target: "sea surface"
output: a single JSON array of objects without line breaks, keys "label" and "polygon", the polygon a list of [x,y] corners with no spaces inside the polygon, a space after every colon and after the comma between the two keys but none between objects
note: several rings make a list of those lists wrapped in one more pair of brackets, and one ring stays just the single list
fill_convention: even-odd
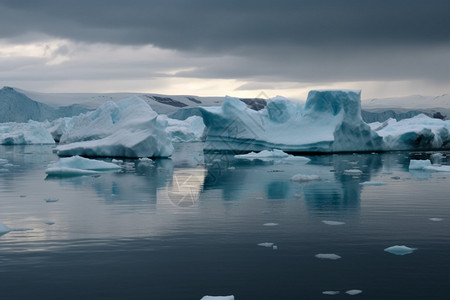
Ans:
[{"label": "sea surface", "polygon": [[[234,159],[233,154],[203,153],[203,143],[175,144],[176,151],[172,159],[144,160],[122,160],[122,171],[75,177],[46,177],[45,170],[48,164],[58,160],[51,146],[0,146],[0,222],[14,230],[0,236],[0,299],[200,299],[206,295],[234,295],[236,300],[255,299],[390,299],[449,299],[450,247],[450,173],[407,170],[410,159],[428,159],[434,153],[404,152],[308,156],[309,162],[289,159],[244,161]],[[400,255],[389,253],[384,249],[396,245],[412,248],[408,254]],[[290,179],[296,174],[317,176],[300,176],[304,181],[295,182]],[[446,157],[449,153],[443,153],[441,164],[448,164]],[[354,295],[346,294],[353,289]]]}]

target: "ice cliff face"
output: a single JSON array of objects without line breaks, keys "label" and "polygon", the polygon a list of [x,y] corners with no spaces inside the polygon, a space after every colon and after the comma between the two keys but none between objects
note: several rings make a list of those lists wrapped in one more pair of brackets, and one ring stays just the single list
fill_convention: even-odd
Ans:
[{"label": "ice cliff face", "polygon": [[383,150],[383,141],[361,118],[360,91],[335,91],[311,91],[304,107],[281,97],[271,99],[263,110],[256,111],[252,110],[236,98],[227,97],[222,106],[217,108],[200,108],[207,129],[206,150],[258,151],[270,148],[274,148],[294,152],[335,152]]},{"label": "ice cliff face", "polygon": [[114,157],[167,157],[171,155],[173,151],[173,147],[168,135],[165,130],[167,126],[167,122],[164,118],[158,117],[157,113],[153,111],[149,105],[139,97],[131,97],[115,103],[111,101],[107,102],[94,111],[79,116],[75,118],[75,122],[67,132],[63,133],[60,139],[60,144],[57,148],[57,152],[59,156],[71,156],[76,155]]}]

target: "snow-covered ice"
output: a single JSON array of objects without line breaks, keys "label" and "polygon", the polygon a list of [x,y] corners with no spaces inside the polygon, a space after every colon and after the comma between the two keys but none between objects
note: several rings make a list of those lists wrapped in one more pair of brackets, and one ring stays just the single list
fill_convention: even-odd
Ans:
[{"label": "snow-covered ice", "polygon": [[387,248],[383,250],[385,251],[396,255],[404,255],[409,254],[418,249],[414,248],[411,248],[403,245],[399,246],[400,245],[396,245]]},{"label": "snow-covered ice", "polygon": [[173,151],[173,145],[166,131],[167,123],[167,118],[158,116],[145,101],[138,97],[132,97],[120,101],[116,103],[109,101],[104,104],[94,111],[78,116],[71,129],[62,135],[60,141],[60,145],[56,148],[58,156],[69,156],[78,155],[108,157],[167,157],[171,155]]},{"label": "snow-covered ice", "polygon": [[13,145],[36,144],[54,144],[55,142],[52,136],[40,122],[30,121],[26,123],[17,123],[13,122],[5,123],[0,123],[0,144],[5,145]]},{"label": "snow-covered ice", "polygon": [[265,242],[257,244],[258,246],[267,247],[268,247],[268,248],[273,246],[274,244],[275,243],[268,242]]},{"label": "snow-covered ice", "polygon": [[208,295],[203,297],[199,300],[233,300],[235,299],[234,295],[224,296],[208,296]]},{"label": "snow-covered ice", "polygon": [[122,168],[116,164],[97,160],[93,159],[89,159],[78,156],[74,156],[72,157],[64,158],[60,158],[57,162],[50,164],[45,171],[47,175],[54,176],[65,176],[84,175],[95,174],[101,171],[118,170]]},{"label": "snow-covered ice", "polygon": [[166,118],[168,125],[166,131],[169,135],[170,139],[174,142],[191,142],[202,141],[204,136],[205,126],[203,122],[203,118],[199,116],[192,116],[184,120],[181,120]]},{"label": "snow-covered ice", "polygon": [[316,258],[323,259],[336,260],[341,258],[342,257],[338,255],[333,253],[328,254],[324,254],[320,253],[321,254],[316,254],[315,256]]},{"label": "snow-covered ice", "polygon": [[303,182],[314,181],[321,180],[320,176],[316,175],[315,175],[297,174],[293,176],[292,176],[290,180],[294,182]]},{"label": "snow-covered ice", "polygon": [[337,221],[327,220],[323,220],[322,222],[327,225],[334,226],[344,225],[346,223],[344,222]]}]

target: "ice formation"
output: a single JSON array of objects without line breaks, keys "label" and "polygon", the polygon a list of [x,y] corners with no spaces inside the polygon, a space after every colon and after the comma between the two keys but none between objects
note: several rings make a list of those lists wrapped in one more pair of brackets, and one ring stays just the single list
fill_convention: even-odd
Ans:
[{"label": "ice formation", "polygon": [[422,170],[438,172],[450,172],[450,166],[446,165],[433,165],[430,160],[410,160],[409,169],[410,170]]},{"label": "ice formation", "polygon": [[315,257],[321,259],[323,259],[336,260],[341,258],[342,257],[336,254],[332,253],[330,254],[316,254]]},{"label": "ice formation", "polygon": [[115,164],[97,160],[84,158],[79,156],[72,156],[74,157],[62,158],[58,160],[60,161],[50,164],[45,171],[47,175],[54,176],[64,176],[83,175],[94,174],[100,171],[117,170],[121,169],[121,167]]},{"label": "ice formation", "polygon": [[357,295],[362,293],[362,290],[353,289],[351,290],[346,291],[346,294],[350,295],[354,296],[352,295]]},{"label": "ice formation", "polygon": [[269,227],[273,226],[277,226],[280,224],[276,223],[264,223],[263,226],[268,226]]},{"label": "ice formation", "polygon": [[275,244],[270,242],[269,242],[265,242],[263,243],[259,243],[258,246],[267,247],[271,247]]},{"label": "ice formation", "polygon": [[205,126],[202,117],[196,116],[192,116],[184,120],[181,120],[166,118],[168,125],[166,131],[169,135],[170,139],[174,142],[191,142],[202,141],[204,136]]},{"label": "ice formation", "polygon": [[335,221],[327,220],[323,220],[322,222],[327,225],[334,226],[344,225],[345,223],[346,222]]},{"label": "ice formation", "polygon": [[11,228],[4,224],[0,222],[0,236],[5,234],[11,231]]},{"label": "ice formation", "polygon": [[60,141],[60,145],[56,148],[58,156],[70,156],[77,155],[107,157],[167,157],[171,155],[173,151],[173,146],[165,130],[167,126],[167,120],[163,117],[158,117],[157,113],[153,111],[149,105],[139,97],[132,97],[120,101],[116,103],[109,101],[104,104],[94,111],[78,116],[71,129],[62,135]]},{"label": "ice formation", "polygon": [[337,295],[341,293],[338,291],[323,291],[322,294],[327,295]]},{"label": "ice formation", "polygon": [[412,248],[402,245],[403,246],[396,245],[394,246],[389,247],[383,250],[392,254],[399,255],[404,255],[412,253],[417,248]]},{"label": "ice formation", "polygon": [[445,220],[443,218],[431,217],[433,218],[429,218],[429,220],[435,222],[439,222]]},{"label": "ice formation", "polygon": [[269,148],[295,152],[326,152],[382,150],[382,140],[361,118],[361,112],[360,91],[348,91],[334,90],[332,91],[311,91],[304,107],[299,104],[295,104],[284,98],[278,97],[270,100],[265,108],[258,111],[252,110],[237,98],[227,97],[221,107],[209,108],[200,108],[207,130],[206,146],[207,150],[222,150],[259,151]]},{"label": "ice formation", "polygon": [[360,183],[360,185],[367,186],[381,186],[386,184],[385,182],[379,181],[367,181]]},{"label": "ice formation", "polygon": [[34,121],[29,121],[26,123],[17,123],[13,122],[5,123],[0,123],[0,144],[5,145],[13,145],[36,144],[54,144],[55,142],[51,135],[45,128],[41,123]]}]

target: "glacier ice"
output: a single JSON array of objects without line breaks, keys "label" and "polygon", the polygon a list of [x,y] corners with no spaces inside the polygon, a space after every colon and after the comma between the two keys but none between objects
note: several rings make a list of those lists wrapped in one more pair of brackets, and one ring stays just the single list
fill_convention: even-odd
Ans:
[{"label": "glacier ice", "polygon": [[66,176],[97,174],[100,171],[114,170],[118,170],[123,168],[115,164],[97,160],[84,158],[79,156],[72,156],[74,157],[61,158],[56,162],[48,165],[48,167],[45,171],[47,175],[54,176]]},{"label": "glacier ice", "polygon": [[60,141],[60,145],[56,148],[58,156],[68,156],[79,155],[96,157],[170,157],[173,151],[173,145],[168,135],[165,130],[167,126],[167,122],[166,118],[158,116],[145,101],[138,97],[130,97],[122,100],[116,103],[111,101],[105,103],[94,111],[78,116],[70,130],[62,134]]},{"label": "glacier ice", "polygon": [[316,254],[315,257],[321,259],[323,259],[336,260],[341,258],[342,257],[338,255],[333,253],[329,254],[325,254],[319,253],[321,254]]},{"label": "glacier ice", "polygon": [[387,248],[383,250],[392,254],[399,255],[404,255],[412,253],[414,250],[418,250],[415,248],[411,248],[403,245],[399,246],[400,245],[396,245]]},{"label": "glacier ice", "polygon": [[13,145],[36,144],[54,144],[55,142],[52,136],[40,122],[33,121],[29,121],[26,123],[18,123],[12,122],[4,123],[0,123],[0,145]]},{"label": "glacier ice", "polygon": [[173,119],[161,116],[161,118],[166,118],[168,124],[166,130],[172,142],[193,142],[202,141],[204,136],[205,126],[202,117],[198,116],[192,116],[184,120]]},{"label": "glacier ice", "polygon": [[234,295],[224,296],[208,296],[208,295],[203,297],[199,300],[233,300],[235,299]]},{"label": "glacier ice", "polygon": [[382,150],[382,140],[361,118],[361,112],[360,91],[328,90],[330,91],[310,91],[305,105],[296,104],[284,98],[278,97],[270,100],[265,108],[258,111],[252,110],[237,98],[227,97],[221,107],[200,108],[207,129],[206,150],[220,150],[259,151],[272,148],[293,152],[326,152]]}]

